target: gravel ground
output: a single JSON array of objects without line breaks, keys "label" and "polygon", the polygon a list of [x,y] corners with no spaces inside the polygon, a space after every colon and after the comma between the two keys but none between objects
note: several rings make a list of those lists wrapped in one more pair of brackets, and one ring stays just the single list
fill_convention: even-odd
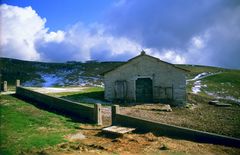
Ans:
[{"label": "gravel ground", "polygon": [[190,108],[172,108],[173,112],[167,112],[158,110],[161,104],[152,105],[150,109],[148,105],[140,105],[128,107],[121,107],[120,112],[124,114],[156,121],[169,124],[195,129],[203,131],[211,132],[224,135],[240,138],[240,129],[239,131],[240,121],[239,116],[240,110],[240,106],[235,105],[230,107],[218,107],[205,103],[195,105]]}]

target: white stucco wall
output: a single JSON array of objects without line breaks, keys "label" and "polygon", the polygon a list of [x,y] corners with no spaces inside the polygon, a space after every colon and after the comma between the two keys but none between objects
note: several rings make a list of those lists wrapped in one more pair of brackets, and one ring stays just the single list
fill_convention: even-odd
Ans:
[{"label": "white stucco wall", "polygon": [[[157,86],[160,87],[173,87],[173,99],[175,104],[184,104],[186,101],[186,85],[185,72],[182,70],[177,68],[172,65],[168,64],[146,55],[142,55],[121,66],[112,71],[109,72],[104,75],[105,93],[105,99],[112,101],[115,96],[114,91],[114,87],[115,81],[120,80],[127,80],[127,100],[131,102],[136,100],[135,89],[135,80],[144,77],[148,77],[152,79],[153,83],[153,87]],[[153,97],[156,102],[161,99],[161,95],[157,94],[156,88],[153,88]]]}]

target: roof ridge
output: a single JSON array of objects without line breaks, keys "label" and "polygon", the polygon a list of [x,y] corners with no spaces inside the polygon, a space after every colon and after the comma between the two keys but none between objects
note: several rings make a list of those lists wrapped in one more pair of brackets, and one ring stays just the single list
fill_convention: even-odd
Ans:
[{"label": "roof ridge", "polygon": [[162,62],[172,66],[178,69],[182,70],[186,72],[191,72],[188,70],[184,69],[180,67],[177,67],[177,66],[173,64],[159,59],[159,58],[146,54],[144,50],[143,50],[140,52],[142,53],[130,59],[126,62],[119,66],[108,71],[102,73],[101,75],[105,75],[105,74],[117,69],[118,68],[119,68],[124,65],[131,62],[133,60],[138,58],[142,56],[146,56],[154,59],[158,61],[158,62]]}]

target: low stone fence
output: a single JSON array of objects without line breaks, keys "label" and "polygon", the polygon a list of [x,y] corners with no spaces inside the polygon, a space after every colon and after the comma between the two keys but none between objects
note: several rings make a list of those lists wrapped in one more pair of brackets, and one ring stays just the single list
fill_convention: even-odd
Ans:
[{"label": "low stone fence", "polygon": [[3,81],[3,84],[0,80],[0,92],[3,91],[3,92],[7,92],[8,91],[7,82],[8,81]]},{"label": "low stone fence", "polygon": [[[8,89],[8,82],[7,81],[4,81],[2,82],[1,79],[0,79],[0,92],[4,91],[3,92],[7,92],[9,89]],[[16,88],[17,86],[20,86],[20,80],[18,79],[16,80]],[[0,75],[1,76],[1,74]],[[1,78],[1,77],[0,78]]]},{"label": "low stone fence", "polygon": [[112,105],[112,121],[113,125],[119,125],[123,126],[136,128],[142,131],[151,132],[157,133],[158,134],[175,138],[190,140],[198,142],[217,144],[235,147],[239,147],[240,149],[240,139],[235,138],[216,134],[191,129],[172,125],[167,124],[154,121],[147,120],[142,118],[139,118],[122,114],[120,114],[118,105],[114,105],[113,107]]},{"label": "low stone fence", "polygon": [[82,119],[86,119],[90,121],[99,125],[102,125],[101,104],[96,104],[95,103],[94,108],[82,105],[76,102],[71,101],[59,98],[58,98],[44,94],[30,90],[26,88],[19,86],[17,86],[16,89],[16,95],[30,100],[36,101],[36,102],[55,110],[73,115],[77,117]]}]

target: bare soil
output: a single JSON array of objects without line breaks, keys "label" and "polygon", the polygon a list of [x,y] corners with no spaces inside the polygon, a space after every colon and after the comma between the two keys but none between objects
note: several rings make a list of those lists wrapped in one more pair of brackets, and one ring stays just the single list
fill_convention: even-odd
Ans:
[{"label": "bare soil", "polygon": [[234,148],[217,145],[208,144],[191,142],[191,141],[173,139],[165,137],[160,137],[155,135],[151,133],[134,133],[126,134],[121,136],[105,134],[100,131],[102,127],[89,125],[83,125],[79,127],[79,132],[75,135],[79,135],[80,133],[86,137],[77,139],[75,141],[69,140],[69,135],[66,135],[67,142],[59,144],[53,148],[48,148],[40,151],[36,151],[32,150],[31,152],[25,152],[25,154],[32,154],[36,153],[49,154],[64,155],[87,154],[115,154],[150,154],[155,153],[160,154],[170,154],[174,153],[187,154],[222,154],[220,155],[229,154],[240,154],[240,148]]}]

